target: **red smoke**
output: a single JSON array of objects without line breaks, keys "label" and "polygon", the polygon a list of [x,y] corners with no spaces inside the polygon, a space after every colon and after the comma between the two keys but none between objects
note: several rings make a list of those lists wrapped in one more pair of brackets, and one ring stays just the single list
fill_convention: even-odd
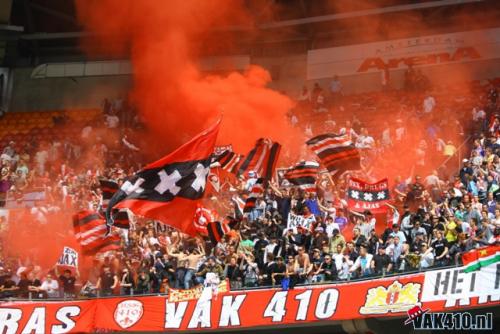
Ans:
[{"label": "red smoke", "polygon": [[131,96],[152,133],[150,142],[157,150],[156,154],[164,153],[184,142],[223,114],[223,120],[219,140],[220,144],[232,143],[238,151],[246,152],[258,137],[268,137],[283,143],[291,137],[296,137],[287,123],[286,114],[293,104],[289,98],[265,87],[271,79],[269,73],[260,67],[252,66],[243,73],[235,72],[223,75],[207,75],[200,72],[196,65],[199,59],[218,46],[231,46],[231,38],[221,33],[220,40],[208,35],[218,28],[237,25],[251,27],[251,23],[241,1],[222,0],[208,1],[188,0],[174,3],[158,1],[110,0],[89,1],[77,0],[78,16],[85,29],[97,35],[99,46],[91,45],[89,41],[84,41],[84,46],[90,55],[125,56],[129,53],[133,66],[134,84]]},{"label": "red smoke", "polygon": [[41,222],[37,221],[29,209],[19,209],[17,210],[10,210],[10,214],[8,228],[2,236],[5,255],[20,259],[23,261],[22,265],[36,265],[40,266],[44,269],[50,270],[54,267],[63,250],[64,246],[72,247],[78,251],[71,224],[71,215],[62,213],[49,213],[45,215],[47,222]]}]

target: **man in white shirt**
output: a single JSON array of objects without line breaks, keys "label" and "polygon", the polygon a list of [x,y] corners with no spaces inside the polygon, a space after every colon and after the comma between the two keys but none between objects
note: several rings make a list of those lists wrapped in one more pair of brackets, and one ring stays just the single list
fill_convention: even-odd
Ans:
[{"label": "man in white shirt", "polygon": [[369,136],[366,128],[361,128],[361,133],[358,137],[355,146],[360,149],[372,149],[375,143],[373,137]]},{"label": "man in white shirt", "polygon": [[432,112],[436,104],[435,98],[430,95],[426,97],[423,102],[423,109],[424,113],[428,113],[427,114]]},{"label": "man in white shirt", "polygon": [[428,245],[425,243],[422,244],[421,255],[420,264],[420,268],[427,268],[432,266],[434,262],[434,256],[433,252],[427,252],[428,248]]},{"label": "man in white shirt", "polygon": [[115,115],[106,115],[106,121],[105,119],[106,126],[110,129],[117,128],[119,123],[119,118]]},{"label": "man in white shirt", "polygon": [[339,225],[335,222],[334,223],[334,218],[331,216],[327,216],[326,221],[326,233],[329,238],[331,238],[333,235],[333,231],[336,230],[340,231],[340,229]]},{"label": "man in white shirt", "polygon": [[396,141],[402,141],[406,135],[406,129],[402,120],[401,119],[397,119],[396,121],[397,125],[395,132]]},{"label": "man in white shirt", "polygon": [[373,257],[373,255],[367,252],[366,245],[362,245],[360,248],[360,252],[353,265],[348,271],[352,273],[358,271],[359,268],[360,270],[359,277],[367,276],[371,274],[372,273],[371,264]]},{"label": "man in white shirt", "polygon": [[60,295],[59,289],[59,285],[57,281],[53,279],[51,274],[48,274],[45,279],[42,283],[39,289],[46,292],[49,299],[50,298],[58,298]]},{"label": "man in white shirt", "polygon": [[359,136],[358,135],[354,130],[350,121],[346,121],[346,123],[345,127],[341,128],[339,132],[339,134],[348,134],[350,139],[351,140],[355,139]]},{"label": "man in white shirt", "polygon": [[271,238],[269,244],[265,246],[264,257],[264,258],[263,262],[266,263],[268,262],[268,254],[273,254],[276,246],[277,246],[277,242],[276,238]]},{"label": "man in white shirt", "polygon": [[440,183],[440,179],[439,179],[437,170],[434,170],[431,174],[426,177],[424,181],[426,186],[429,187],[439,187]]}]

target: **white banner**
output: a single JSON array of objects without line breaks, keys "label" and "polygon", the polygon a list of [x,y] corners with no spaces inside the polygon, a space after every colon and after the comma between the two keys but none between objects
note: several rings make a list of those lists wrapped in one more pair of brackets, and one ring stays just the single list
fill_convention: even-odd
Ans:
[{"label": "white banner", "polygon": [[417,66],[428,66],[449,63],[457,63],[500,58],[500,28],[480,30],[418,37],[363,44],[313,50],[308,52],[307,63],[307,80],[330,78],[335,75],[350,75],[381,71],[386,67],[390,70],[405,69],[410,65]]},{"label": "white banner", "polygon": [[425,278],[421,301],[423,302],[440,301],[446,301],[446,307],[454,307],[458,301],[458,305],[470,305],[470,298],[479,297],[479,301],[487,302],[487,300],[496,301],[500,301],[500,262],[483,268],[478,271],[468,273],[464,273],[462,268],[456,268],[425,272]]},{"label": "white banner", "polygon": [[297,215],[290,212],[288,215],[288,219],[287,228],[290,229],[296,229],[297,227],[301,227],[305,229],[310,229],[310,228],[312,221],[311,219],[307,219],[301,215]]},{"label": "white banner", "polygon": [[63,253],[62,254],[57,263],[57,265],[64,266],[66,266],[78,268],[78,253],[73,249],[69,247],[64,247]]}]

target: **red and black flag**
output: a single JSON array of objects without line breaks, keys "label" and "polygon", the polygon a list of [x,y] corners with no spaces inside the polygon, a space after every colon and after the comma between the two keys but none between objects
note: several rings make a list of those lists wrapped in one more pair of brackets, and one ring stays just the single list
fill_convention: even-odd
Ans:
[{"label": "red and black flag", "polygon": [[284,177],[286,179],[293,185],[297,186],[302,189],[309,192],[314,192],[316,189],[316,184],[319,168],[319,164],[314,161],[302,161],[290,168],[285,172]]},{"label": "red and black flag", "polygon": [[113,180],[100,179],[99,182],[102,193],[103,206],[108,204],[110,199],[112,198],[115,193],[119,190],[119,186],[118,183]]},{"label": "red and black flag", "polygon": [[262,197],[263,196],[264,188],[264,179],[262,178],[258,178],[260,179],[257,179],[251,190],[251,192],[247,198],[243,210],[244,214],[250,212],[256,207],[256,203],[257,199]]},{"label": "red and black flag", "polygon": [[217,216],[216,212],[206,208],[201,205],[199,205],[196,210],[194,216],[193,223],[196,229],[199,233],[203,235],[207,235],[207,227],[209,223],[215,221],[215,217]]},{"label": "red and black flag", "polygon": [[340,175],[346,171],[351,170],[356,170],[361,168],[360,163],[360,155],[358,149],[356,148],[347,134],[338,135],[334,134],[321,134],[307,141],[306,143],[309,147],[319,158],[322,164],[326,167],[329,172],[337,171],[336,175]]},{"label": "red and black flag", "polygon": [[210,222],[208,223],[207,228],[208,235],[213,245],[217,245],[217,243],[221,241],[223,237],[231,231],[231,230],[236,228],[238,221],[232,217],[228,217],[222,222],[218,221]]},{"label": "red and black flag", "polygon": [[369,183],[359,179],[353,178],[348,179],[348,188],[347,192],[348,202],[348,209],[355,211],[363,211],[368,210],[374,213],[381,213],[386,212],[387,208],[386,204],[390,199],[390,197],[387,178],[381,180],[375,183]]},{"label": "red and black flag", "polygon": [[120,237],[115,234],[107,234],[107,227],[105,219],[96,212],[87,210],[79,212],[73,216],[73,225],[76,239],[79,243],[83,253],[87,255],[93,255],[102,252],[120,249]]},{"label": "red and black flag", "polygon": [[[101,207],[102,209],[102,213],[105,214],[110,201],[113,196],[120,188],[117,182],[113,180],[109,180],[101,179],[99,181],[102,193],[102,203]],[[129,229],[130,227],[129,215],[126,209],[122,209],[120,210],[115,210],[113,213],[114,226],[120,228]]]},{"label": "red and black flag", "polygon": [[108,225],[113,225],[113,209],[127,208],[135,214],[144,217],[154,219],[176,228],[182,232],[196,237],[197,232],[193,224],[193,219],[197,206],[198,200],[203,197],[208,174],[210,169],[211,157],[219,129],[220,121],[207,130],[198,135],[175,151],[155,162],[148,165],[124,182],[120,189],[110,201],[106,214]]},{"label": "red and black flag", "polygon": [[238,168],[238,175],[243,175],[250,171],[254,171],[267,182],[272,178],[278,159],[281,147],[279,143],[271,141],[270,139],[260,138],[256,143],[255,147],[253,148],[241,163]]},{"label": "red and black flag", "polygon": [[236,174],[238,165],[242,159],[243,155],[235,153],[235,152],[228,150],[226,150],[219,154],[220,155],[215,155],[213,160],[212,163],[219,163],[220,167],[224,170],[228,171],[228,172]]}]

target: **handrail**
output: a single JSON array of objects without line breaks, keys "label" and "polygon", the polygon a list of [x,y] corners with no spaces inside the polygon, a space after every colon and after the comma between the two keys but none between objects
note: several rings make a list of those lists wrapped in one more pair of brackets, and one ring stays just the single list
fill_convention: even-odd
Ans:
[{"label": "handrail", "polygon": [[461,143],[457,149],[455,154],[445,159],[438,167],[437,170],[446,165],[450,159],[454,157],[456,153],[457,155],[458,153],[458,169],[460,169],[461,157],[461,150],[466,143],[472,138],[472,135],[468,135],[466,139]]},{"label": "handrail", "polygon": [[[331,285],[341,285],[360,282],[377,279],[383,279],[401,277],[423,273],[428,271],[449,269],[462,267],[461,263],[452,265],[442,266],[434,266],[424,269],[426,270],[418,269],[404,272],[376,275],[370,275],[370,276],[352,279],[352,278],[340,280],[297,284],[295,287],[307,288],[308,287]],[[129,296],[128,294],[115,294],[117,295],[105,296],[97,296],[93,297],[85,296],[79,296],[75,298],[66,298],[62,297],[58,298],[46,298],[40,299],[11,297],[3,299],[0,299],[0,301],[6,301],[10,302],[15,301],[31,301],[35,302],[58,301],[81,301],[97,299],[104,299],[124,297]],[[274,286],[270,285],[262,285],[264,286],[252,287],[246,287],[231,289],[231,292],[248,291],[255,291],[267,289],[281,289],[279,285]],[[131,294],[135,297],[166,296],[169,294],[167,293],[148,293],[146,294]]]}]

